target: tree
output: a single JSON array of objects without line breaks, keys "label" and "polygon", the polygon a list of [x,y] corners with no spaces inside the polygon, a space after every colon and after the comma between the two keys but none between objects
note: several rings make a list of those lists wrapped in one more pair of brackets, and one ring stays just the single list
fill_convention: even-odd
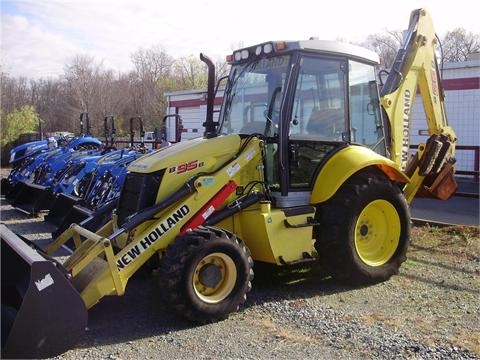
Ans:
[{"label": "tree", "polygon": [[402,32],[398,30],[393,31],[387,29],[385,34],[373,34],[368,36],[365,42],[361,43],[360,45],[369,49],[375,52],[379,55],[380,61],[380,66],[384,68],[390,68],[394,62],[396,54],[398,50],[402,45],[403,41],[402,36]]},{"label": "tree", "polygon": [[40,117],[44,122],[42,129],[45,132],[51,132],[63,130],[71,130],[65,126],[65,119],[68,119],[70,114],[67,104],[68,95],[66,91],[65,80],[49,78],[51,79],[46,79],[30,80],[30,94],[31,100],[30,104],[34,105]]},{"label": "tree", "polygon": [[16,109],[24,105],[30,104],[30,99],[29,95],[28,82],[26,77],[21,77],[15,78],[11,77],[6,73],[2,72],[0,75],[0,80],[1,86],[0,90],[1,96],[1,108],[4,114],[8,114],[12,112]]},{"label": "tree", "polygon": [[65,72],[67,108],[69,109],[69,114],[66,119],[68,128],[75,129],[79,128],[77,121],[79,114],[83,112],[89,113],[90,121],[93,133],[97,134],[101,133],[101,123],[98,119],[102,119],[104,115],[102,109],[102,102],[98,100],[102,97],[103,88],[102,83],[102,77],[105,72],[102,63],[97,63],[94,58],[87,55],[78,55],[71,60],[71,62],[65,66]]},{"label": "tree", "polygon": [[175,76],[178,80],[178,86],[182,89],[198,89],[207,87],[207,72],[204,63],[198,58],[193,55],[185,58],[181,58],[176,62],[175,67]]},{"label": "tree", "polygon": [[218,60],[215,62],[216,76],[216,81],[217,81],[221,78],[227,76],[229,72],[229,67],[230,65],[224,60]]},{"label": "tree", "polygon": [[442,42],[442,47],[443,51],[442,56],[442,62],[460,62],[468,60],[468,54],[474,53],[480,51],[480,34],[473,34],[472,32],[468,32],[463,28],[457,28],[452,31],[447,32]]},{"label": "tree", "polygon": [[[25,106],[33,106],[41,120],[44,132],[61,131],[65,130],[77,133],[79,128],[78,117],[81,112],[89,112],[93,135],[103,136],[103,117],[109,115],[115,115],[118,134],[128,131],[128,119],[136,114],[143,117],[145,128],[149,130],[159,126],[167,107],[164,94],[168,92],[192,89],[207,89],[207,66],[195,55],[183,58],[173,58],[160,45],[145,49],[140,48],[130,56],[135,69],[127,73],[116,73],[109,69],[105,69],[102,62],[97,62],[93,57],[85,55],[76,55],[66,64],[63,75],[55,78],[33,80],[22,77],[15,78],[8,75],[0,65],[0,112],[6,117]],[[480,51],[480,35],[468,32],[461,27],[447,33],[441,42],[443,47],[442,61],[465,61],[471,53]],[[382,68],[390,68],[402,43],[402,31],[385,30],[385,32],[369,35],[361,45],[374,51],[379,55]],[[216,80],[227,74],[229,66],[225,61],[216,60]],[[240,48],[244,45],[240,43],[231,48]]]},{"label": "tree", "polygon": [[[458,28],[448,32],[440,42],[443,51],[440,55],[440,60],[444,62],[456,62],[467,61],[469,54],[480,52],[480,35],[468,32],[463,28]],[[381,67],[386,68],[390,68],[393,63],[397,52],[403,43],[402,32],[398,30],[394,31],[386,30],[386,33],[380,33],[369,35],[366,41],[360,44],[360,45],[372,50],[379,55]]]},{"label": "tree", "polygon": [[129,115],[139,115],[143,116],[146,127],[152,128],[156,126],[160,126],[159,120],[165,113],[166,105],[163,93],[170,90],[169,86],[172,83],[165,79],[171,78],[174,62],[174,58],[169,55],[161,46],[153,46],[152,48],[146,49],[139,49],[130,56],[135,67],[135,72],[131,75],[130,94],[132,105],[132,113]]},{"label": "tree", "polygon": [[19,136],[24,133],[34,132],[39,124],[40,119],[38,114],[33,106],[29,105],[26,105],[19,108],[8,114],[4,117],[2,113],[1,142],[2,149],[6,145],[18,139]]}]

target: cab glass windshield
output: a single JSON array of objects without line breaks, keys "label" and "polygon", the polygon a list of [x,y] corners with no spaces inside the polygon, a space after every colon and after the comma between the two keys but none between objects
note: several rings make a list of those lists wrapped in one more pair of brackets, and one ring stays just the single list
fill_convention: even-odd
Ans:
[{"label": "cab glass windshield", "polygon": [[267,136],[275,136],[278,131],[278,125],[280,105],[284,90],[289,67],[290,56],[286,55],[272,58],[265,58],[252,62],[233,66],[230,74],[229,83],[226,90],[225,97],[220,116],[221,122],[220,133],[227,134],[235,133],[246,134],[261,134]]}]

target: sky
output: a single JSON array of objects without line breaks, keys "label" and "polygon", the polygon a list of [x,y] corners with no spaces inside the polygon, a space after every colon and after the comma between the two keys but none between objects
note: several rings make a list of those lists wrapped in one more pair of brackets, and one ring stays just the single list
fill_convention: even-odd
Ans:
[{"label": "sky", "polygon": [[437,34],[441,37],[455,28],[462,27],[475,34],[480,34],[480,16],[472,0],[441,1],[437,0],[401,0],[391,1],[367,0],[363,1],[279,0],[242,0],[237,2],[220,0],[0,0],[1,26],[1,70],[13,76],[24,76],[28,78],[55,78],[64,73],[65,66],[77,55],[89,55],[106,68],[119,72],[127,72],[132,69],[131,54],[140,49],[160,47],[173,57],[197,56],[202,52],[215,60],[222,60],[240,45],[248,46],[271,40],[301,40],[314,36],[321,39],[340,40],[359,43],[365,40],[368,35],[393,30],[407,29],[411,10],[424,7],[431,13]]}]

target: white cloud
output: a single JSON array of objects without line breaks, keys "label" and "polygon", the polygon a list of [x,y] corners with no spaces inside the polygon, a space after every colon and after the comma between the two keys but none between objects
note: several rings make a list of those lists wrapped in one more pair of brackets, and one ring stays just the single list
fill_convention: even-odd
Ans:
[{"label": "white cloud", "polygon": [[32,24],[27,18],[20,16],[10,16],[6,15],[2,17],[2,51],[7,71],[14,75],[22,76],[49,77],[55,76],[62,73],[65,62],[65,54],[72,53],[82,50],[73,46],[62,36],[49,32],[44,29]]},{"label": "white cloud", "polygon": [[[11,74],[37,78],[61,74],[67,60],[78,54],[88,54],[108,67],[121,72],[133,68],[129,56],[138,49],[160,45],[171,55],[176,57],[196,55],[203,52],[213,58],[222,58],[232,50],[232,44],[242,43],[248,45],[274,39],[305,39],[312,36],[328,39],[342,39],[360,42],[369,34],[406,28],[411,10],[419,7],[418,0],[404,0],[390,4],[379,0],[372,0],[365,2],[331,2],[327,4],[321,1],[297,0],[293,2],[250,0],[226,3],[220,0],[161,1],[147,0],[138,1],[130,0],[68,0],[29,0],[3,1],[2,6],[7,3],[11,5],[6,13],[2,13],[2,46],[3,62]],[[439,35],[460,26],[475,33],[479,33],[479,23],[472,4],[467,0],[457,0],[454,7],[438,1],[424,0],[426,6],[432,14]]]}]

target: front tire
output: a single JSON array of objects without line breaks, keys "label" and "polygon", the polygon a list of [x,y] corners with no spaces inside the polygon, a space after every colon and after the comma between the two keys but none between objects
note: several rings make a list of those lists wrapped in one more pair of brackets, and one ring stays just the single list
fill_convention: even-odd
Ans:
[{"label": "front tire", "polygon": [[316,232],[316,248],[322,261],[326,263],[330,271],[335,278],[357,285],[375,283],[387,280],[393,275],[398,273],[399,268],[406,258],[406,253],[408,248],[411,226],[409,209],[402,192],[397,186],[382,175],[370,173],[356,174],[345,183],[333,197],[324,204],[320,205],[318,211],[318,218],[321,225]]},{"label": "front tire", "polygon": [[251,282],[253,278],[253,261],[249,251],[242,241],[231,234],[219,229],[202,227],[189,232],[177,238],[175,242],[168,246],[159,268],[160,284],[168,302],[184,316],[191,320],[202,323],[218,321],[226,318],[232,312],[236,311],[245,302],[247,293],[251,290]]}]

